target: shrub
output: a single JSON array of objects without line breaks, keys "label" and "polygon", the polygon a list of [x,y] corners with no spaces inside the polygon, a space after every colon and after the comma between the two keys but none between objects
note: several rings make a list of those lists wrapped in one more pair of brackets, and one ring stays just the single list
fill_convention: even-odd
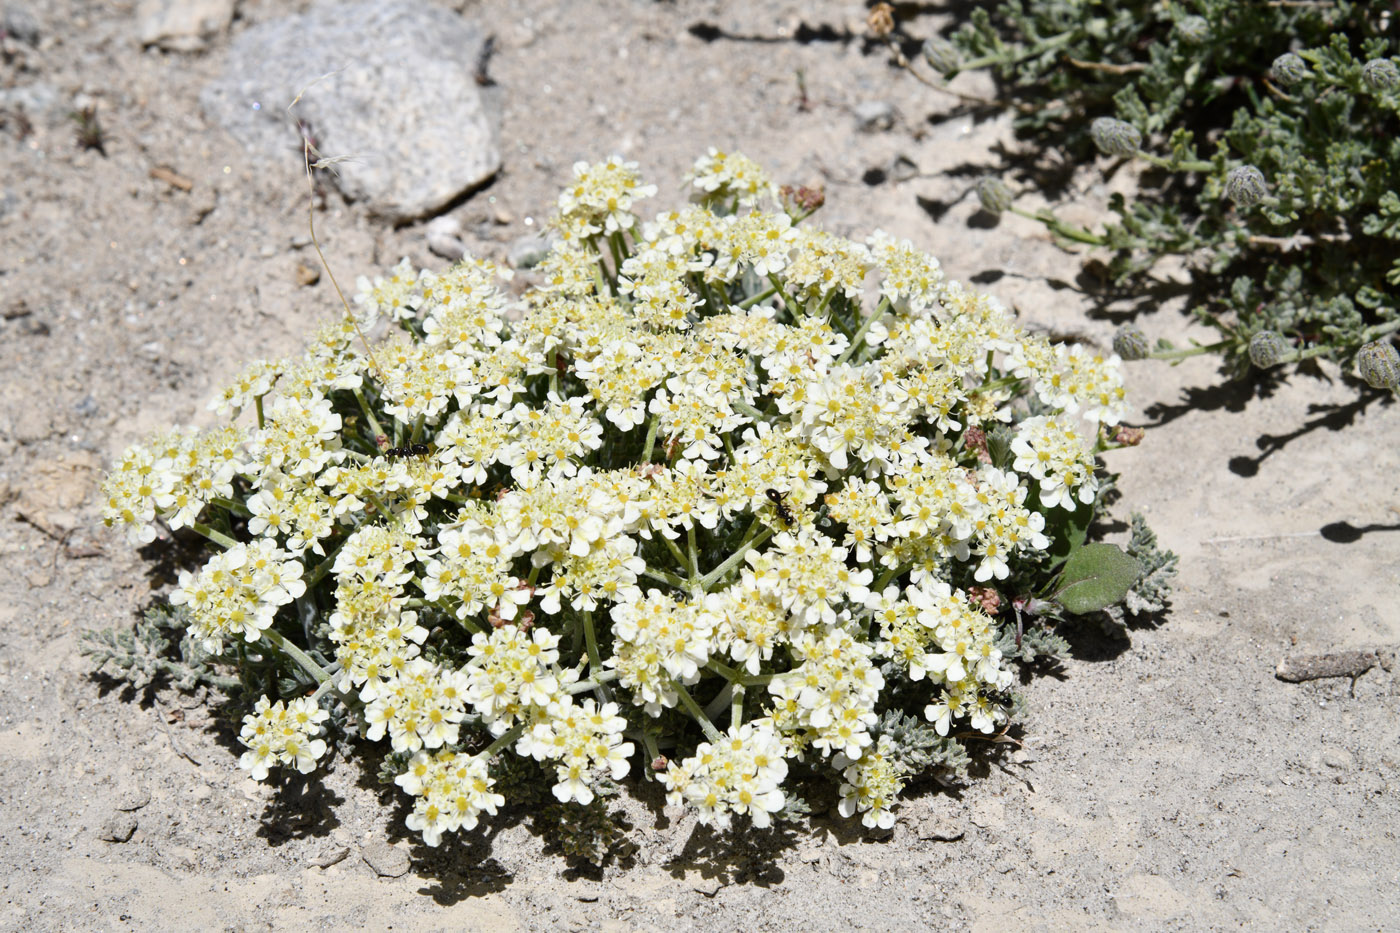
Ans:
[{"label": "shrub", "polygon": [[[1115,448],[1126,407],[1115,357],[1025,333],[998,302],[945,279],[935,259],[878,231],[862,244],[799,223],[821,200],[809,190],[778,192],[749,159],[710,151],[690,176],[698,203],[640,222],[635,203],[652,192],[629,162],[579,163],[553,222],[559,239],[518,307],[501,287],[509,271],[472,258],[441,274],[398,265],[387,277],[360,281],[355,310],[318,332],[301,358],[251,364],[210,406],[235,421],[210,431],[174,430],[128,450],[105,483],[106,521],[138,544],[153,541],[159,524],[200,533],[217,547],[202,567],[182,571],[163,620],[135,639],[93,634],[90,650],[107,669],[144,679],[199,664],[189,683],[230,667],[255,705],[242,724],[243,767],[262,780],[274,766],[313,772],[337,729],[390,747],[383,768],[415,802],[409,823],[429,844],[535,792],[542,775],[560,804],[589,806],[629,774],[657,778],[704,822],[727,827],[736,815],[758,826],[804,810],[788,770],[799,765],[840,785],[841,812],[888,827],[899,790],[920,771],[964,765],[963,740],[1005,732],[1014,704],[1015,667],[1063,646],[1053,627],[1064,615],[1160,611],[1171,567],[1135,524],[1132,555],[1085,539],[1112,478],[1096,471],[1096,454]],[[579,815],[575,850],[594,858],[610,844],[597,814]],[[386,324],[393,335],[371,344],[362,336]],[[177,656],[171,619],[188,624]]]},{"label": "shrub", "polygon": [[1117,218],[1097,231],[1074,227],[1047,210],[1007,208],[1042,222],[1064,242],[1095,245],[1110,252],[1109,273],[1116,283],[1137,286],[1164,255],[1185,256],[1192,271],[1191,310],[1221,335],[1209,346],[1179,349],[1160,341],[1151,356],[1174,359],[1200,352],[1217,352],[1234,375],[1248,371],[1255,335],[1267,331],[1283,342],[1269,365],[1322,357],[1350,366],[1361,347],[1377,340],[1389,342],[1400,325],[1395,294],[1400,281],[1400,118],[1400,77],[1389,5],[1365,3],[1247,3],[1211,0],[1190,4],[1138,1],[1110,4],[1087,0],[1004,0],[992,10],[980,6],[949,37],[930,40],[935,71],[944,76],[975,68],[991,68],[998,81],[1001,104],[1014,109],[1016,126],[1040,154],[1056,151],[1078,161],[1100,154],[1140,162],[1144,168],[1135,197],[1112,196],[1109,207]]}]

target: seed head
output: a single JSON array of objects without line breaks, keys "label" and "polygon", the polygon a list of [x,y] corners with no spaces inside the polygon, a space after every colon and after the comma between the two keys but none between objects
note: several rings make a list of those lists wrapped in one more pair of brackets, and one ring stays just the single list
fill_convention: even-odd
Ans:
[{"label": "seed head", "polygon": [[1274,61],[1271,68],[1271,75],[1277,83],[1285,87],[1293,86],[1308,77],[1309,72],[1306,64],[1302,58],[1294,53],[1290,52],[1279,56]]},{"label": "seed head", "polygon": [[1359,350],[1356,359],[1356,371],[1372,388],[1396,390],[1400,386],[1400,354],[1389,339],[1368,343]]},{"label": "seed head", "polygon": [[1140,328],[1132,324],[1127,324],[1118,330],[1113,339],[1113,349],[1122,359],[1130,361],[1145,359],[1150,353],[1150,345],[1147,337]]},{"label": "seed head", "polygon": [[1378,58],[1364,63],[1362,70],[1362,76],[1366,83],[1373,91],[1382,92],[1400,87],[1400,70],[1391,59]]},{"label": "seed head", "polygon": [[1256,332],[1251,338],[1248,349],[1251,361],[1256,368],[1266,369],[1278,364],[1285,353],[1292,349],[1286,339],[1276,332],[1267,330]]},{"label": "seed head", "polygon": [[1174,28],[1179,37],[1186,43],[1197,44],[1204,42],[1209,36],[1209,24],[1205,18],[1193,15],[1184,17],[1176,23]]},{"label": "seed head", "polygon": [[982,208],[992,214],[999,214],[1009,209],[1014,198],[1012,191],[1001,179],[995,176],[986,176],[977,183],[976,192]]},{"label": "seed head", "polygon": [[1252,165],[1242,165],[1230,170],[1227,175],[1224,186],[1224,193],[1240,208],[1249,208],[1268,196],[1268,187],[1263,174],[1258,168]]},{"label": "seed head", "polygon": [[1090,134],[1095,144],[1102,153],[1113,156],[1130,156],[1138,152],[1142,139],[1140,132],[1130,124],[1118,119],[1107,117],[1098,117],[1091,123]]},{"label": "seed head", "polygon": [[961,63],[961,56],[959,51],[951,42],[941,37],[932,37],[925,41],[922,47],[922,55],[926,63],[935,71],[944,75],[951,75],[959,70]]}]

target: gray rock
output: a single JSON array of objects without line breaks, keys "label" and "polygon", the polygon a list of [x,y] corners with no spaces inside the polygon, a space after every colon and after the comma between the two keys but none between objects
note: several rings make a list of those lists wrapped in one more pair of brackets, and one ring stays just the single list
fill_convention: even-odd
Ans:
[{"label": "gray rock", "polygon": [[155,45],[171,51],[193,52],[202,50],[210,39],[217,36],[227,29],[232,20],[236,0],[140,0],[136,13],[139,24],[139,38],[143,46]]},{"label": "gray rock", "polygon": [[126,789],[118,798],[117,809],[126,812],[136,811],[150,804],[151,796],[149,790],[141,787]]},{"label": "gray rock", "polygon": [[866,133],[880,132],[889,130],[894,126],[895,114],[893,106],[888,101],[866,101],[857,105],[854,109],[854,113],[857,129]]},{"label": "gray rock", "polygon": [[462,229],[460,222],[452,216],[441,216],[428,223],[425,229],[425,237],[429,250],[436,255],[454,262],[460,260],[465,253],[466,248],[460,237]]},{"label": "gray rock", "polygon": [[102,827],[99,838],[104,841],[116,843],[124,843],[130,840],[136,831],[138,824],[136,818],[126,813],[119,813],[112,816]]},{"label": "gray rock", "polygon": [[0,18],[0,26],[7,36],[32,46],[37,46],[41,35],[41,31],[38,21],[26,6],[18,3],[7,3]]},{"label": "gray rock", "polygon": [[554,239],[544,231],[523,236],[515,240],[511,245],[508,252],[508,259],[513,268],[520,269],[529,269],[537,265],[548,255],[554,244]]},{"label": "gray rock", "polygon": [[348,846],[341,845],[332,848],[317,858],[312,860],[311,864],[317,867],[324,869],[329,868],[339,863],[348,857],[350,850]]},{"label": "gray rock", "polygon": [[381,840],[364,847],[362,854],[364,861],[381,877],[400,878],[409,871],[411,863],[408,854],[401,849]]},{"label": "gray rock", "polygon": [[1352,756],[1345,750],[1333,747],[1329,747],[1322,752],[1322,761],[1327,767],[1341,771],[1350,771],[1353,765]]},{"label": "gray rock", "polygon": [[[372,212],[398,222],[430,215],[494,175],[501,161],[495,129],[489,122],[473,72],[483,41],[479,31],[455,14],[435,6],[403,0],[318,5],[305,14],[265,22],[239,35],[231,45],[225,74],[205,88],[200,98],[206,113],[255,153],[292,167],[291,156],[300,148],[299,120],[324,159],[344,159],[331,165],[333,181],[347,197],[365,202]],[[301,95],[290,115],[286,109]]]}]

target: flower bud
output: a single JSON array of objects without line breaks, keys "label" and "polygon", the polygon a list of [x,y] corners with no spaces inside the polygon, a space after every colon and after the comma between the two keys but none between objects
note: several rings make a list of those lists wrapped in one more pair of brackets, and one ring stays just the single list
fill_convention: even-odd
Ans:
[{"label": "flower bud", "polygon": [[925,41],[922,47],[922,55],[926,63],[935,71],[944,75],[951,75],[959,70],[961,63],[961,56],[958,49],[951,42],[941,37],[932,37]]},{"label": "flower bud", "polygon": [[1378,58],[1367,62],[1363,65],[1362,74],[1364,81],[1373,91],[1382,92],[1394,89],[1400,85],[1400,68],[1390,59]]},{"label": "flower bud", "polygon": [[1248,349],[1251,361],[1256,368],[1266,369],[1278,364],[1281,359],[1291,348],[1288,342],[1277,332],[1266,330],[1255,333],[1251,338]]},{"label": "flower bud", "polygon": [[1145,359],[1150,353],[1150,347],[1148,339],[1141,329],[1132,324],[1127,324],[1118,330],[1113,339],[1113,350],[1124,360],[1130,361]]},{"label": "flower bud", "polygon": [[1284,87],[1290,87],[1307,78],[1309,74],[1307,66],[1303,59],[1295,53],[1290,52],[1279,56],[1274,60],[1271,69],[1272,76],[1276,82]]},{"label": "flower bud", "polygon": [[1227,175],[1224,185],[1224,193],[1240,208],[1248,208],[1265,198],[1268,193],[1268,187],[1262,172],[1254,165],[1242,165],[1230,170]]},{"label": "flower bud", "polygon": [[1112,156],[1131,156],[1138,151],[1142,139],[1139,131],[1129,123],[1111,117],[1098,117],[1091,123],[1090,134],[1095,144],[1102,153]]},{"label": "flower bud", "polygon": [[1400,354],[1389,340],[1385,339],[1367,344],[1358,351],[1356,358],[1356,371],[1372,388],[1396,390],[1400,386]]},{"label": "flower bud", "polygon": [[1204,42],[1209,37],[1209,25],[1206,19],[1200,16],[1187,16],[1176,22],[1174,30],[1184,43],[1197,44]]},{"label": "flower bud", "polygon": [[977,183],[976,192],[982,208],[992,214],[999,214],[1009,209],[1015,197],[1010,189],[1000,178],[993,176],[986,176]]}]

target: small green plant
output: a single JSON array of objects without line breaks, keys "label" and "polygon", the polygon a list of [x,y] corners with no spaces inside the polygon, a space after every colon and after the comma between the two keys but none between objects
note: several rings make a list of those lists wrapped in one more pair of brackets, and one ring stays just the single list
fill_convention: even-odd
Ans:
[{"label": "small green plant", "polygon": [[[1039,220],[1066,245],[1086,244],[1109,251],[1108,273],[1117,284],[1139,285],[1164,255],[1185,256],[1192,270],[1191,311],[1220,334],[1216,342],[1179,349],[1162,340],[1150,346],[1139,330],[1119,347],[1125,358],[1175,359],[1206,352],[1220,354],[1232,374],[1320,357],[1353,366],[1365,378],[1357,353],[1368,344],[1389,345],[1400,325],[1396,296],[1400,275],[1400,84],[1392,5],[1360,2],[1242,3],[1231,0],[1101,2],[1097,0],[1003,0],[992,9],[976,6],[963,26],[926,42],[922,59],[937,77],[925,77],[898,51],[898,61],[933,86],[965,69],[990,68],[1000,83],[1000,104],[1014,109],[1016,126],[1042,155],[1137,161],[1143,168],[1136,197],[1113,196],[1109,206],[1117,219],[1094,231],[1066,223],[1051,209],[1017,208],[1011,185],[997,177],[978,186],[982,206]],[[1395,388],[1384,380],[1366,380],[1375,387]]]},{"label": "small green plant", "polygon": [[[1138,559],[1086,538],[1112,479],[1098,471],[1097,455],[1138,439],[1115,427],[1126,412],[1116,358],[1025,333],[998,302],[946,280],[933,257],[878,231],[862,244],[799,223],[821,202],[812,191],[780,191],[745,157],[711,151],[692,171],[697,203],[641,223],[633,206],[650,192],[630,162],[580,163],[558,203],[558,243],[517,307],[500,284],[509,272],[473,259],[440,274],[398,265],[387,278],[360,280],[356,306],[297,359],[255,362],[210,404],[234,423],[202,433],[176,430],[129,449],[105,482],[106,521],[138,544],[153,541],[161,524],[202,534],[215,548],[203,567],[182,572],[171,600],[184,624],[186,680],[211,663],[230,670],[254,706],[242,725],[243,767],[259,780],[278,766],[313,772],[337,729],[389,747],[378,772],[415,799],[408,823],[429,845],[507,804],[552,799],[573,822],[565,850],[596,861],[619,846],[604,800],[627,775],[657,778],[704,822],[727,828],[736,816],[757,827],[806,811],[787,779],[790,761],[839,784],[843,813],[889,827],[900,788],[922,771],[963,771],[968,738],[995,738],[1010,726],[1014,666],[1063,646],[1053,628],[1064,615],[1099,615],[1129,597],[1145,576]],[[177,670],[171,638],[92,636],[102,663],[138,678]]]}]

